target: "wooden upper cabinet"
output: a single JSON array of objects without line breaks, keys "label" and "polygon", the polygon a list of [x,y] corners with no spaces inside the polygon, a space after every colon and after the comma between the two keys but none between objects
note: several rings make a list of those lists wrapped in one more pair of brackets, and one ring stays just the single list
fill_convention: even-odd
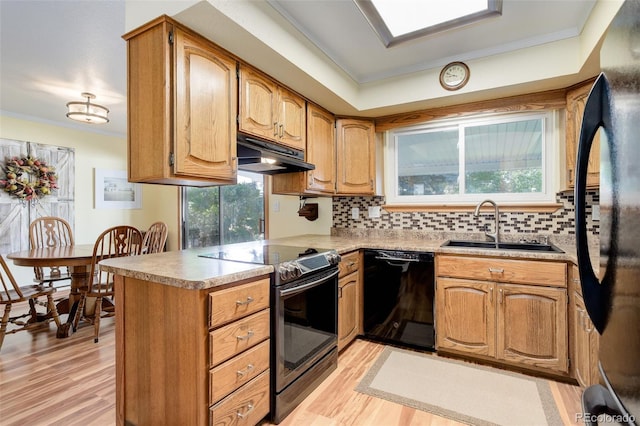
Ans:
[{"label": "wooden upper cabinet", "polygon": [[373,120],[353,119],[337,119],[336,124],[337,144],[337,166],[336,191],[338,195],[373,195],[375,191],[375,128]]},{"label": "wooden upper cabinet", "polygon": [[265,75],[245,65],[241,65],[239,74],[240,80],[240,88],[239,97],[240,101],[238,129],[242,132],[266,139],[304,151],[306,147],[306,127],[305,100],[293,92],[280,85]]},{"label": "wooden upper cabinet", "polygon": [[[567,179],[566,183],[569,188],[573,188],[575,184],[576,174],[577,151],[583,115],[587,99],[594,81],[590,80],[582,84],[567,91],[566,102],[566,173]],[[600,129],[594,138],[590,154],[587,172],[587,187],[596,189],[599,185],[600,149]]]},{"label": "wooden upper cabinet", "polygon": [[330,113],[312,104],[308,104],[307,111],[307,161],[315,165],[315,169],[307,172],[307,188],[311,191],[330,194],[335,193],[336,150],[335,137],[335,117]]},{"label": "wooden upper cabinet", "polygon": [[272,192],[277,194],[294,195],[312,194],[317,195],[333,195],[335,191],[336,150],[335,143],[335,118],[331,113],[313,104],[307,103],[307,136],[306,161],[315,165],[315,169],[307,172],[303,172],[280,174],[272,176]]},{"label": "wooden upper cabinet", "polygon": [[237,109],[236,60],[202,37],[167,17],[163,16],[122,37],[127,40],[128,62],[128,128],[129,180],[135,182],[204,186],[225,183],[233,184],[236,180],[236,134],[235,113]]}]

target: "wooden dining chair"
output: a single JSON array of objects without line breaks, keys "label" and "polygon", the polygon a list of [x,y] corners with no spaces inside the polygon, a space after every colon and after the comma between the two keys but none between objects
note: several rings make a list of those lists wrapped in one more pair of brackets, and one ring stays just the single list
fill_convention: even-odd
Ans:
[{"label": "wooden dining chair", "polygon": [[[69,246],[74,244],[73,234],[69,223],[65,220],[58,217],[47,216],[38,218],[31,222],[29,229],[30,246],[32,249],[54,247]],[[71,280],[71,274],[68,267],[56,267],[46,268],[34,267],[34,272],[35,276],[34,281],[42,284],[47,283],[52,287],[55,282],[67,280]]]},{"label": "wooden dining chair", "polygon": [[142,248],[141,254],[145,254],[158,253],[164,251],[165,244],[167,239],[168,232],[167,225],[163,222],[158,221],[152,224],[146,232],[143,239]]},{"label": "wooden dining chair", "polygon": [[[126,256],[139,255],[141,251],[142,236],[139,230],[133,227],[123,225],[110,228],[101,233],[94,244],[90,276],[94,279],[85,287],[80,289],[80,298],[76,306],[72,307],[73,315],[73,330],[75,331],[81,318],[94,324],[94,342],[98,342],[101,317],[115,316],[115,306],[113,298],[114,292],[114,274],[101,270],[98,264],[101,260]],[[95,299],[94,307],[89,304]]]},{"label": "wooden dining chair", "polygon": [[[0,305],[4,305],[4,310],[0,324],[0,348],[1,350],[5,335],[38,327],[53,318],[57,326],[60,327],[60,319],[52,295],[55,290],[51,287],[47,287],[40,285],[18,286],[2,255],[0,255],[0,281],[1,285],[0,290]],[[14,304],[27,301],[29,305],[29,312],[21,315],[10,316],[12,307]],[[47,301],[46,306],[48,310],[45,314],[37,312],[36,307],[39,297],[46,297]],[[9,322],[18,327],[7,331]]]}]

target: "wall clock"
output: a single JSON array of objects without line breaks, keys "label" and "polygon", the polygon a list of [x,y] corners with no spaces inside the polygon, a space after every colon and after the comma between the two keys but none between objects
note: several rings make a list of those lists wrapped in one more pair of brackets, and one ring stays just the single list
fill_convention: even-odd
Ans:
[{"label": "wall clock", "polygon": [[444,66],[440,73],[439,79],[442,87],[447,90],[457,90],[465,86],[469,79],[470,75],[469,67],[465,63],[456,61],[458,62],[452,62]]}]

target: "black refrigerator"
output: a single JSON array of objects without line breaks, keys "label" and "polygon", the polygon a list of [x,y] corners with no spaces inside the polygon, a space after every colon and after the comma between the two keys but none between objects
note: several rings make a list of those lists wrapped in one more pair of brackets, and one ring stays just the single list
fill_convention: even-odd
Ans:
[{"label": "black refrigerator", "polygon": [[[582,401],[586,424],[615,423],[634,425],[640,421],[640,0],[626,0],[607,30],[601,49],[600,62],[602,72],[597,79],[586,102],[578,150],[575,194],[576,210],[576,233],[578,265],[585,304],[591,320],[600,334],[599,365],[601,384],[589,387],[583,392]],[[589,252],[585,213],[587,165],[593,139],[598,131],[600,135],[600,251],[598,273],[594,274]]]}]

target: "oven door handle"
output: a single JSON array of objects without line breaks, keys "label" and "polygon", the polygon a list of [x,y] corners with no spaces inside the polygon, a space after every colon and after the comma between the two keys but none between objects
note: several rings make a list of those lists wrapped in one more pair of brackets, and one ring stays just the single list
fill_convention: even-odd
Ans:
[{"label": "oven door handle", "polygon": [[339,270],[337,270],[332,273],[326,276],[300,286],[293,287],[288,289],[280,290],[280,295],[281,297],[293,295],[304,291],[310,288],[318,285],[328,280],[333,278],[339,274]]}]

